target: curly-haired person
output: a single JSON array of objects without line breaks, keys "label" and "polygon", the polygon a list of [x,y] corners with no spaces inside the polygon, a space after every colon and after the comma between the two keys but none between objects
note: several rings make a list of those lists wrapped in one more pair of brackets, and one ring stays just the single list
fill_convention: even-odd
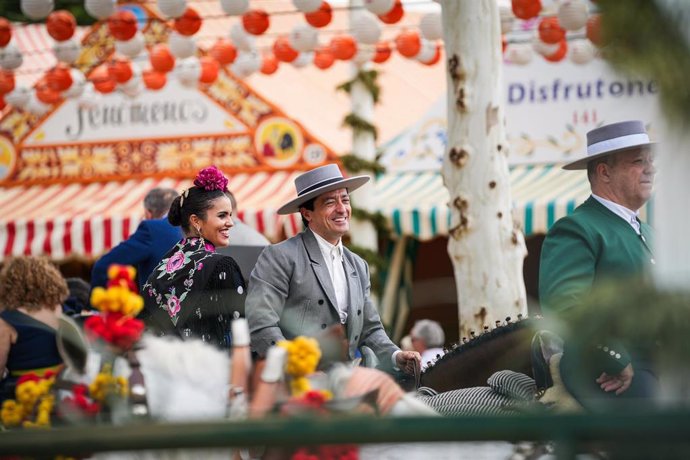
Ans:
[{"label": "curly-haired person", "polygon": [[0,370],[2,377],[0,383],[0,400],[14,397],[14,388],[18,377],[30,372],[42,374],[50,370],[54,370],[63,362],[56,347],[56,331],[62,304],[68,296],[68,288],[66,282],[56,267],[45,259],[32,257],[17,257],[6,261],[0,273]]}]

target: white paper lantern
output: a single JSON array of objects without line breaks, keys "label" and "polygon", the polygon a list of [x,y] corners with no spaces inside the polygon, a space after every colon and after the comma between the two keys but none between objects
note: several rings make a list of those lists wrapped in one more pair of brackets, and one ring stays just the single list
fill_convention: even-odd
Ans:
[{"label": "white paper lantern", "polygon": [[85,77],[83,73],[77,69],[70,69],[70,75],[72,79],[72,85],[63,93],[66,98],[76,98],[80,97],[83,93],[87,82]]},{"label": "white paper lantern", "polygon": [[560,45],[559,43],[551,44],[544,43],[538,36],[535,36],[532,41],[532,46],[535,51],[540,54],[544,56],[549,56],[555,53],[559,49]]},{"label": "white paper lantern", "polygon": [[230,33],[230,38],[233,43],[238,50],[245,51],[252,51],[256,50],[255,37],[248,33],[240,23],[236,23],[231,26]]},{"label": "white paper lantern", "polygon": [[44,115],[51,109],[51,105],[46,104],[39,100],[33,90],[29,95],[28,102],[26,103],[25,110],[35,115],[40,116]]},{"label": "white paper lantern", "polygon": [[197,48],[196,43],[193,37],[185,36],[174,31],[169,34],[169,48],[171,52],[176,58],[183,59],[188,58],[195,55]]},{"label": "white paper lantern", "polygon": [[577,39],[569,42],[569,59],[574,63],[580,65],[587,64],[594,58],[596,51],[594,45],[587,39]]},{"label": "white paper lantern", "polygon": [[87,81],[85,85],[82,94],[78,99],[78,103],[79,107],[86,109],[90,109],[95,107],[102,101],[103,97],[102,93],[98,92],[93,85],[92,82]]},{"label": "white paper lantern", "polygon": [[187,7],[187,0],[157,0],[157,5],[160,12],[165,16],[172,18],[177,18],[182,16]]},{"label": "white paper lantern", "polygon": [[581,0],[566,0],[558,7],[558,19],[561,26],[564,30],[575,31],[585,27],[588,17],[588,9],[586,3]]},{"label": "white paper lantern", "polygon": [[429,62],[435,57],[436,53],[436,44],[429,40],[421,39],[421,45],[418,54],[413,58],[420,62]]},{"label": "white paper lantern", "polygon": [[392,10],[394,4],[394,0],[364,0],[364,4],[365,8],[371,12],[376,15],[384,15]]},{"label": "white paper lantern", "polygon": [[443,38],[443,31],[441,17],[441,12],[432,12],[426,14],[421,18],[419,27],[421,32],[422,36],[428,40],[438,40]]},{"label": "white paper lantern", "polygon": [[509,63],[517,65],[524,65],[528,64],[531,60],[533,55],[533,51],[529,44],[523,43],[517,43],[513,44],[509,44],[506,50],[505,54],[505,58]]},{"label": "white paper lantern", "polygon": [[91,16],[97,19],[102,20],[107,18],[113,14],[116,8],[117,0],[85,0],[84,6],[87,13]]},{"label": "white paper lantern", "polygon": [[132,71],[132,77],[124,83],[119,85],[123,92],[139,85],[140,83],[143,84],[141,74],[142,74],[140,66],[134,62],[130,62],[130,67]]},{"label": "white paper lantern", "polygon": [[69,40],[58,42],[57,41],[53,47],[53,50],[57,60],[64,63],[71,64],[75,62],[78,58],[81,52],[81,46],[79,42],[74,38],[70,38]]},{"label": "white paper lantern", "polygon": [[355,56],[353,56],[352,61],[357,65],[361,66],[365,64],[370,61],[374,57],[375,53],[375,47],[367,45],[368,46],[358,46]]},{"label": "white paper lantern", "polygon": [[367,11],[362,11],[354,17],[352,21],[352,34],[358,42],[366,44],[375,44],[379,41],[381,34],[381,27],[380,22],[376,16]]},{"label": "white paper lantern", "polygon": [[291,66],[292,65],[297,68],[302,68],[307,66],[313,63],[314,59],[314,52],[308,51],[310,52],[301,52],[296,59],[291,62]]},{"label": "white paper lantern", "polygon": [[144,50],[145,46],[145,40],[143,34],[138,30],[135,35],[129,40],[125,41],[115,40],[115,48],[118,53],[131,59],[136,57]]},{"label": "white paper lantern", "polygon": [[226,14],[231,15],[242,15],[248,10],[249,6],[249,0],[220,0],[221,7]]},{"label": "white paper lantern", "polygon": [[31,19],[36,20],[42,19],[46,17],[53,11],[54,7],[54,0],[20,0],[20,8],[23,14],[27,17]]},{"label": "white paper lantern", "polygon": [[296,50],[301,52],[312,51],[318,44],[318,30],[310,25],[304,23],[300,23],[294,26],[288,37],[290,45]]},{"label": "white paper lantern", "polygon": [[198,85],[198,80],[201,74],[201,65],[199,59],[196,57],[188,57],[183,59],[179,59],[176,63],[173,74],[182,85],[190,87]]},{"label": "white paper lantern", "polygon": [[263,62],[262,58],[259,52],[255,50],[251,51],[243,51],[239,53],[236,59],[230,68],[231,72],[240,78],[244,78],[260,70]]},{"label": "white paper lantern", "polygon": [[308,13],[313,12],[319,9],[322,3],[322,0],[293,0],[294,5],[300,12],[304,13]]},{"label": "white paper lantern", "polygon": [[20,109],[24,109],[28,103],[31,92],[32,92],[30,88],[23,86],[18,85],[11,91],[4,96],[5,101],[15,107]]},{"label": "white paper lantern", "polygon": [[18,68],[22,65],[23,59],[22,53],[12,40],[4,48],[0,48],[0,67],[6,70],[13,70]]},{"label": "white paper lantern", "polygon": [[504,6],[499,6],[499,10],[501,25],[501,33],[506,34],[512,31],[514,26],[515,17],[512,11],[511,7],[503,5]]},{"label": "white paper lantern", "polygon": [[[123,85],[121,86],[121,90],[123,94],[130,98],[135,98],[141,94],[144,89],[144,83],[140,80],[133,84]],[[129,83],[131,82],[126,82]]]}]

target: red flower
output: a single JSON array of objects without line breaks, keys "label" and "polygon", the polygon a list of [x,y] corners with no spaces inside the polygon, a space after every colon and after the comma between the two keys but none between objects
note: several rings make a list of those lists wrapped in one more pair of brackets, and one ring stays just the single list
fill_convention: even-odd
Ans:
[{"label": "red flower", "polygon": [[88,336],[93,340],[99,338],[114,345],[122,350],[128,350],[135,343],[139,340],[144,329],[144,325],[142,321],[124,316],[120,313],[108,313],[90,317],[85,321],[84,326]]},{"label": "red flower", "polygon": [[194,181],[194,184],[199,187],[203,188],[208,191],[219,190],[223,191],[227,190],[228,180],[223,174],[223,173],[214,166],[210,166],[201,170],[198,174]]}]

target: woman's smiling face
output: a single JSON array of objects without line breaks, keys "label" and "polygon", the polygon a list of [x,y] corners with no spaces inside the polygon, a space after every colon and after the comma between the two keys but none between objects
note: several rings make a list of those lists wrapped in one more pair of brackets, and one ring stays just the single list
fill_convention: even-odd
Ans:
[{"label": "woman's smiling face", "polygon": [[217,247],[225,247],[229,245],[229,230],[234,224],[232,218],[232,205],[230,199],[226,196],[221,196],[212,201],[212,206],[206,212],[205,219],[197,218],[199,230],[202,237]]}]

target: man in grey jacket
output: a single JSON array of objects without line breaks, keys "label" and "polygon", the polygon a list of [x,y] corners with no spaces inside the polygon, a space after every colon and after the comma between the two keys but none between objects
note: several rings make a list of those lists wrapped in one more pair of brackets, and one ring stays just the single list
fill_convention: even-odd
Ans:
[{"label": "man in grey jacket", "polygon": [[401,351],[388,337],[383,327],[378,313],[370,300],[370,282],[368,265],[364,260],[343,246],[341,237],[348,231],[351,212],[349,193],[367,182],[368,176],[344,178],[337,165],[331,164],[308,171],[295,179],[297,197],[280,208],[278,214],[300,212],[306,228],[304,232],[278,244],[267,247],[262,253],[250,277],[245,310],[251,333],[251,349],[263,357],[268,348],[280,340],[293,338],[300,335],[315,336],[332,325],[341,324],[346,328],[349,359],[354,358],[357,349],[364,345],[372,349],[381,362],[391,362],[395,368],[411,373],[420,365],[420,355],[413,351]]}]

